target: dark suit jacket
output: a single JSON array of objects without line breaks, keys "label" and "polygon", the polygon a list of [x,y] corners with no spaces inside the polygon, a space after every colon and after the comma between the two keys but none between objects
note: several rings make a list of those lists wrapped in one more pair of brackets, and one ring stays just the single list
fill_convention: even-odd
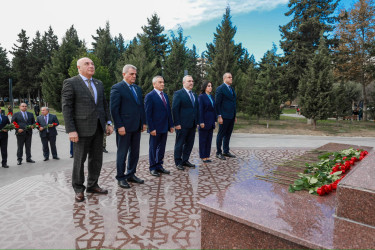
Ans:
[{"label": "dark suit jacket", "polygon": [[[48,124],[50,124],[57,123],[59,126],[59,120],[58,122],[57,116],[49,113],[48,116]],[[43,115],[41,115],[37,117],[37,122],[43,127],[47,126]],[[56,128],[56,126],[55,126],[48,128],[49,137],[50,136],[55,136],[58,134]],[[40,135],[40,137],[46,137],[47,135],[47,129],[43,129],[42,131],[39,131]]]},{"label": "dark suit jacket", "polygon": [[125,131],[130,133],[135,132],[140,130],[142,126],[146,124],[146,119],[143,100],[141,87],[134,85],[135,89],[139,101],[139,105],[136,101],[131,90],[124,80],[112,86],[110,97],[110,108],[116,130],[121,127],[125,127]]},{"label": "dark suit jacket", "polygon": [[158,93],[154,90],[153,90],[145,96],[145,107],[146,117],[148,128],[148,133],[156,129],[156,133],[167,133],[173,126],[172,116],[168,96],[163,91],[163,94],[167,104],[167,108],[166,109],[161,98]]},{"label": "dark suit jacket", "polygon": [[[12,123],[15,122],[19,125],[19,129],[25,129],[26,127],[26,126],[35,124],[35,119],[33,113],[29,112],[27,112],[27,121],[25,121],[24,117],[23,119],[22,113],[21,111],[14,113],[14,115],[12,117]],[[21,135],[27,133],[32,134],[32,129],[24,130],[24,132],[20,133],[18,133],[18,129],[17,128],[15,134],[17,135]]]},{"label": "dark suit jacket", "polygon": [[221,118],[230,119],[234,119],[236,116],[236,95],[234,90],[232,87],[233,93],[233,95],[228,88],[225,83],[223,83],[217,88],[216,93],[216,98],[215,96],[216,102],[216,111],[217,115],[221,115],[223,117]]},{"label": "dark suit jacket", "polygon": [[216,128],[215,127],[216,116],[215,107],[215,101],[213,97],[211,96],[212,101],[213,105],[212,104],[207,95],[208,94],[200,94],[198,98],[199,104],[200,123],[204,123],[206,125],[203,129],[207,130]]},{"label": "dark suit jacket", "polygon": [[194,92],[194,96],[195,102],[194,107],[188,94],[185,89],[177,90],[174,94],[173,100],[172,109],[174,124],[176,126],[181,124],[181,128],[193,128],[193,127],[198,125],[199,123],[199,105],[197,96]]},{"label": "dark suit jacket", "polygon": [[1,115],[2,122],[0,124],[0,138],[4,136],[7,136],[8,134],[8,132],[3,132],[2,129],[8,124],[10,124],[9,118],[7,116],[3,115]]},{"label": "dark suit jacket", "polygon": [[99,80],[92,78],[97,91],[97,103],[96,103],[87,86],[79,75],[76,76],[65,80],[64,79],[62,93],[62,108],[65,124],[66,132],[68,133],[76,131],[80,137],[92,136],[96,131],[99,118],[103,133],[104,133],[107,121],[110,121],[110,115],[108,105],[106,99],[105,99],[103,83]]}]

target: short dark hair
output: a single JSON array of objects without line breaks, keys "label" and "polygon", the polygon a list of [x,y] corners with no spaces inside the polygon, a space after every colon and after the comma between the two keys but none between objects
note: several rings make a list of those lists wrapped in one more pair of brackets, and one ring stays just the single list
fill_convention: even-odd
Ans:
[{"label": "short dark hair", "polygon": [[208,80],[204,80],[201,86],[201,94],[204,94],[207,87],[210,82],[212,86],[212,82]]}]

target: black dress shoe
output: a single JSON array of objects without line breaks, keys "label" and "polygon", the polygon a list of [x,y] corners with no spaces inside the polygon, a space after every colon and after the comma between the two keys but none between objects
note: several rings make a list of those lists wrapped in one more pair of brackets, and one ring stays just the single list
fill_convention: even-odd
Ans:
[{"label": "black dress shoe", "polygon": [[175,166],[177,167],[176,168],[179,170],[185,170],[184,166],[180,164]]},{"label": "black dress shoe", "polygon": [[145,181],[141,179],[134,175],[130,177],[126,180],[129,182],[143,184],[144,182]]},{"label": "black dress shoe", "polygon": [[61,160],[60,159],[59,157],[53,157],[53,159],[57,160]]},{"label": "black dress shoe", "polygon": [[108,150],[107,152],[106,148],[103,147],[103,151],[104,153],[108,153]]},{"label": "black dress shoe", "polygon": [[76,193],[75,197],[75,201],[79,202],[83,202],[85,198],[84,197],[84,193],[83,192],[80,192]]},{"label": "black dress shoe", "polygon": [[2,167],[4,168],[8,168],[10,167],[6,164],[2,164]]},{"label": "black dress shoe", "polygon": [[70,155],[70,158],[73,158],[73,155]]},{"label": "black dress shoe", "polygon": [[118,186],[122,188],[126,188],[124,189],[130,188],[130,185],[128,184],[126,180],[122,180],[118,181]]},{"label": "black dress shoe", "polygon": [[165,174],[170,174],[170,171],[167,170],[163,168],[159,168],[161,169],[157,169],[157,172]]},{"label": "black dress shoe", "polygon": [[48,158],[44,158],[44,161],[48,161],[50,159]]},{"label": "black dress shoe", "polygon": [[151,175],[156,177],[160,177],[160,175],[157,170],[151,170],[150,173]]},{"label": "black dress shoe", "polygon": [[223,156],[229,157],[231,158],[235,158],[237,157],[229,152],[228,153],[224,153]]},{"label": "black dress shoe", "polygon": [[221,160],[225,160],[226,158],[221,154],[216,154],[216,157]]},{"label": "black dress shoe", "polygon": [[203,160],[204,163],[208,163],[212,161],[209,160]]},{"label": "black dress shoe", "polygon": [[108,190],[103,189],[99,187],[94,187],[96,188],[87,188],[86,193],[91,193],[104,194],[108,194]]},{"label": "black dress shoe", "polygon": [[191,163],[188,161],[187,161],[182,165],[185,166],[192,168],[195,168],[195,165]]},{"label": "black dress shoe", "polygon": [[31,163],[35,163],[35,161],[31,159],[27,160],[26,161],[26,162]]},{"label": "black dress shoe", "polygon": [[22,163],[22,161],[21,160],[17,160],[17,165],[21,165]]}]

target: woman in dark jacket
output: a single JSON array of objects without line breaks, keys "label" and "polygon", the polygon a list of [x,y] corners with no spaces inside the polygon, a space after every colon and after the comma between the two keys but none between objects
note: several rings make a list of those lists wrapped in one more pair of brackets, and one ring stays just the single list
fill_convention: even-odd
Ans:
[{"label": "woman in dark jacket", "polygon": [[210,158],[209,160],[211,150],[213,131],[215,127],[216,118],[215,105],[215,99],[211,96],[212,88],[212,83],[206,80],[201,87],[201,93],[198,98],[199,104],[200,125],[199,128],[199,151],[200,157],[203,161],[205,163],[211,162]]}]

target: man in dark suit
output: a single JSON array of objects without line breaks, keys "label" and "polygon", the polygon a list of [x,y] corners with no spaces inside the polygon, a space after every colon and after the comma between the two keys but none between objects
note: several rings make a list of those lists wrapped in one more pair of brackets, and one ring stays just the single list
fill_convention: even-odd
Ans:
[{"label": "man in dark suit", "polygon": [[85,179],[84,174],[84,164],[88,154],[88,164],[87,193],[107,194],[108,191],[99,187],[98,182],[102,165],[103,157],[102,145],[104,131],[109,135],[113,132],[108,105],[104,93],[103,83],[99,80],[92,78],[95,72],[95,67],[93,61],[86,57],[78,60],[77,65],[79,75],[65,80],[63,84],[62,95],[62,109],[65,122],[65,127],[71,141],[75,143],[74,148],[74,155],[72,181],[72,185],[75,192],[75,200],[78,202],[84,201],[84,192],[86,188],[84,184]]},{"label": "man in dark suit", "polygon": [[190,167],[194,167],[196,166],[189,162],[189,158],[194,144],[196,128],[199,124],[199,107],[197,95],[191,91],[193,90],[194,82],[192,76],[186,75],[183,79],[183,88],[179,90],[174,93],[172,108],[173,118],[176,131],[176,139],[174,151],[174,158],[177,170],[185,170],[184,166]]},{"label": "man in dark suit", "polygon": [[[110,98],[110,106],[116,132],[117,154],[116,163],[117,169],[117,173],[116,177],[118,184],[121,188],[130,188],[129,182],[142,184],[145,182],[135,175],[139,156],[141,134],[146,128],[146,120],[142,93],[142,89],[135,84],[137,73],[137,68],[132,65],[128,64],[123,67],[123,81],[120,82],[112,86]],[[128,162],[126,165],[126,159],[128,155]]]},{"label": "man in dark suit", "polygon": [[172,134],[174,130],[169,100],[167,94],[163,93],[164,85],[164,80],[162,76],[155,76],[152,81],[154,88],[151,92],[146,95],[145,100],[145,108],[147,121],[148,131],[150,133],[149,148],[149,152],[150,174],[154,176],[159,177],[160,173],[169,174],[171,172],[163,168],[163,162],[168,132],[169,130]]},{"label": "man in dark suit", "polygon": [[27,111],[27,103],[21,103],[19,107],[20,111],[15,113],[12,117],[12,123],[15,122],[20,126],[16,129],[17,145],[17,165],[22,165],[23,148],[25,145],[26,153],[26,162],[35,163],[31,158],[31,150],[32,136],[35,120],[33,113]]},{"label": "man in dark suit", "polygon": [[[232,86],[232,74],[227,72],[223,75],[223,79],[224,83],[219,86],[216,91],[216,110],[218,117],[219,129],[216,142],[217,150],[216,157],[224,161],[226,156],[227,157],[233,158],[237,157],[229,152],[229,145],[230,139],[236,119],[236,95],[234,90]],[[223,144],[223,151],[221,148]]]},{"label": "man in dark suit", "polygon": [[8,131],[3,129],[5,128],[4,127],[9,124],[10,124],[10,122],[7,116],[0,114],[0,144],[2,160],[2,167],[5,168],[9,168],[9,166],[7,164],[7,154],[8,136]]},{"label": "man in dark suit", "polygon": [[39,125],[39,129],[41,140],[43,147],[43,151],[44,161],[50,160],[49,159],[50,150],[49,152],[48,142],[50,144],[52,156],[53,156],[53,159],[59,160],[59,158],[57,154],[56,143],[56,139],[57,133],[56,126],[60,125],[59,124],[59,120],[58,122],[57,116],[49,113],[49,108],[47,107],[42,107],[41,110],[41,115],[37,117],[37,122]]}]

